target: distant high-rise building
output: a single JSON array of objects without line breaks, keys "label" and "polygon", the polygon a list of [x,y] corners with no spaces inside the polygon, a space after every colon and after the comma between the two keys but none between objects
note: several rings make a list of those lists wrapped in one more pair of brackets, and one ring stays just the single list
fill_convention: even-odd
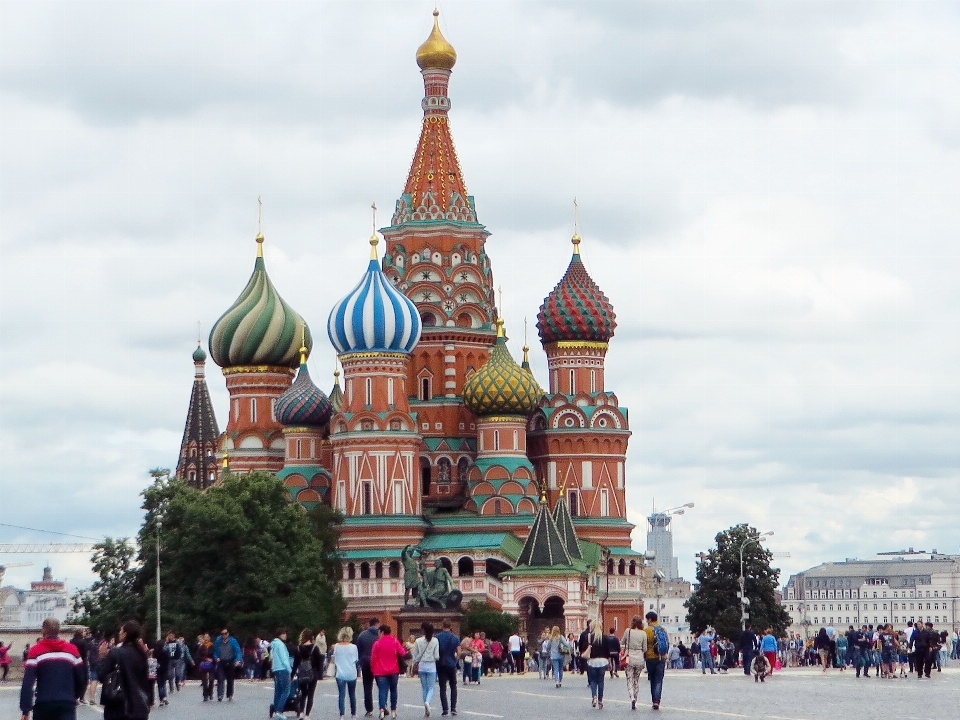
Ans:
[{"label": "distant high-rise building", "polygon": [[679,578],[678,559],[673,553],[673,539],[670,527],[671,515],[667,513],[654,511],[647,519],[649,527],[647,534],[647,551],[656,553],[652,563],[664,573],[666,581],[671,581]]}]

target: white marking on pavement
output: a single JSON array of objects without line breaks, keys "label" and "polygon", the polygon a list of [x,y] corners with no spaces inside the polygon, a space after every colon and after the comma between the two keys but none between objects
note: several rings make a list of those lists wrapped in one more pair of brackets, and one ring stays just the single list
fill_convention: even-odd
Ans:
[{"label": "white marking on pavement", "polygon": [[463,714],[495,718],[504,718],[504,716],[492,714],[476,712],[472,711],[459,711]]}]

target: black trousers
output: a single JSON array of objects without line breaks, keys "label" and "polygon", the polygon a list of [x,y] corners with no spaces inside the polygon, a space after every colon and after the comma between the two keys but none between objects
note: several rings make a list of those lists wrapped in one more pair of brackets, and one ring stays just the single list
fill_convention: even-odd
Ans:
[{"label": "black trousers", "polygon": [[[441,705],[444,716],[451,711],[456,711],[458,694],[457,685],[457,667],[449,668],[437,665],[437,675],[439,683]],[[450,690],[450,703],[448,708],[447,687],[448,683]]]},{"label": "black trousers", "polygon": [[232,698],[234,693],[234,686],[235,670],[233,662],[218,662],[216,669],[217,685],[217,692],[218,700],[224,698],[224,681],[226,684],[226,698]]},{"label": "black trousers", "polygon": [[923,676],[930,677],[931,672],[934,664],[934,652],[924,648],[916,650],[915,664],[918,677]]},{"label": "black trousers", "polygon": [[373,690],[374,678],[369,660],[365,661],[361,661],[361,668],[363,691],[365,711],[369,713],[374,710],[373,696]]},{"label": "black trousers", "polygon": [[77,706],[75,702],[71,703],[59,702],[41,702],[35,704],[33,710],[33,718],[36,720],[75,720]]},{"label": "black trousers", "polygon": [[295,680],[299,683],[301,692],[300,705],[298,709],[298,715],[310,715],[313,705],[315,692],[318,680],[305,681]]}]

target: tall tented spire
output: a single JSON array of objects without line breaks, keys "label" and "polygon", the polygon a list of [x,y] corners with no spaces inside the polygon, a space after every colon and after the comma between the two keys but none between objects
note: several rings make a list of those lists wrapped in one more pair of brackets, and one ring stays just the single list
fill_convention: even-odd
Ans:
[{"label": "tall tented spire", "polygon": [[477,224],[476,214],[472,199],[468,196],[449,126],[448,115],[451,105],[448,95],[448,86],[452,68],[456,60],[456,52],[440,33],[435,10],[434,15],[434,27],[428,39],[418,48],[417,61],[424,79],[425,95],[422,101],[424,116],[421,133],[401,199],[397,203],[392,222],[394,226],[408,222],[441,221]]},{"label": "tall tented spire", "polygon": [[195,379],[191,393],[176,473],[178,478],[200,489],[208,487],[216,481],[217,473],[217,463],[215,453],[220,433],[205,378],[205,367],[206,355],[199,343],[192,356],[195,367]]},{"label": "tall tented spire", "polygon": [[583,559],[579,546],[578,539],[569,509],[564,490],[562,488],[560,494],[553,512],[553,518],[566,548],[571,557],[577,559]]},{"label": "tall tented spire", "polygon": [[542,498],[532,527],[517,561],[517,566],[546,567],[562,565],[568,566],[572,564],[572,559],[563,540],[555,522],[549,511],[545,498]]},{"label": "tall tented spire", "polygon": [[344,396],[339,382],[340,372],[339,370],[334,370],[334,385],[329,395],[329,399],[334,413],[339,412],[343,404]]}]

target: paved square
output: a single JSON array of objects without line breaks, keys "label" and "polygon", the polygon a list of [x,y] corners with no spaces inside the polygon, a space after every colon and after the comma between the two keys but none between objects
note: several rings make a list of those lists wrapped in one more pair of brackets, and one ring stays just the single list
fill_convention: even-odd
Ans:
[{"label": "paved square", "polygon": [[[542,681],[533,676],[506,676],[484,679],[479,686],[460,687],[459,714],[464,718],[543,720],[610,716],[705,719],[742,718],[765,720],[855,720],[862,718],[909,720],[952,720],[960,718],[960,668],[955,665],[922,682],[913,677],[904,680],[856,679],[851,672],[832,671],[826,675],[815,669],[790,669],[777,673],[760,685],[740,672],[706,677],[698,671],[669,671],[665,680],[662,709],[655,713],[649,705],[649,686],[644,678],[637,712],[630,712],[624,678],[606,680],[604,710],[592,710],[584,675],[565,675],[562,689],[555,689],[553,681]],[[202,703],[199,684],[194,681],[170,698],[170,706],[152,711],[152,720],[266,720],[273,689],[272,682],[237,682],[235,702]],[[423,717],[419,681],[415,679],[400,679],[398,718],[410,719]],[[338,718],[335,683],[327,678],[318,685],[312,720]],[[19,683],[0,684],[0,718],[18,717]],[[78,708],[78,720],[96,720],[103,716],[98,707]],[[433,717],[440,717],[439,696],[434,696]],[[364,713],[360,696],[360,718]]]}]

